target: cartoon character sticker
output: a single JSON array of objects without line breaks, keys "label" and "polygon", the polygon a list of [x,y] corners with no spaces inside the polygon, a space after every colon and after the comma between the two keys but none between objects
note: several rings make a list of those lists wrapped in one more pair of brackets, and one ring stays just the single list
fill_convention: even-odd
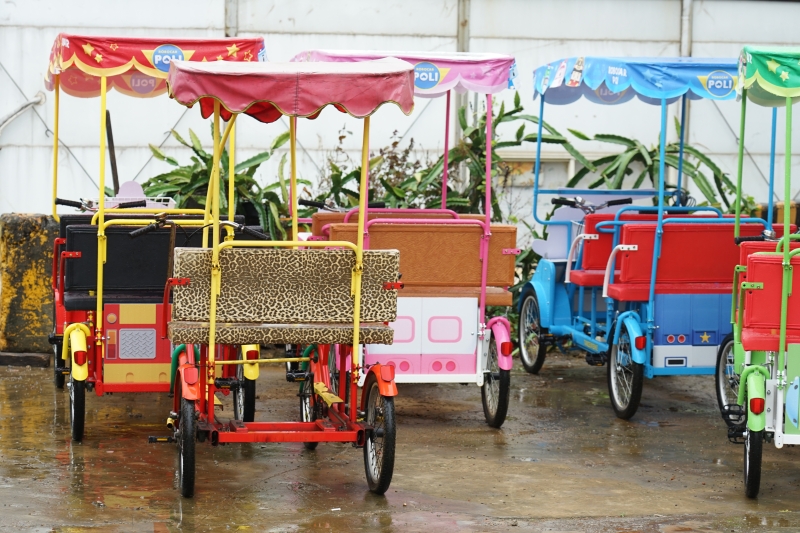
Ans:
[{"label": "cartoon character sticker", "polygon": [[578,57],[574,66],[572,72],[568,81],[566,82],[566,86],[571,87],[578,87],[582,80],[583,71],[585,58],[583,57]]}]

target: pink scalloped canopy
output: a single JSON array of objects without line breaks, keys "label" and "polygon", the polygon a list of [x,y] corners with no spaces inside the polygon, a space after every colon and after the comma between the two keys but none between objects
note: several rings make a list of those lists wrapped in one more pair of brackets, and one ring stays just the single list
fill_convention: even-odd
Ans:
[{"label": "pink scalloped canopy", "polygon": [[214,101],[220,102],[222,119],[228,120],[233,113],[247,113],[262,122],[274,122],[283,115],[315,118],[323,108],[329,105],[358,118],[369,116],[385,103],[395,103],[407,115],[411,113],[413,106],[414,68],[410,63],[394,58],[354,63],[248,63],[213,62],[204,63],[177,61],[172,62],[167,82],[170,96],[182,104],[190,107],[199,101],[203,118],[213,114]]},{"label": "pink scalloped canopy", "polygon": [[426,97],[436,97],[446,94],[450,89],[463,94],[467,90],[483,94],[495,94],[509,88],[516,73],[514,56],[486,53],[462,53],[385,51],[317,50],[308,50],[293,57],[292,62],[356,62],[391,57],[398,58],[415,65],[415,95]]}]

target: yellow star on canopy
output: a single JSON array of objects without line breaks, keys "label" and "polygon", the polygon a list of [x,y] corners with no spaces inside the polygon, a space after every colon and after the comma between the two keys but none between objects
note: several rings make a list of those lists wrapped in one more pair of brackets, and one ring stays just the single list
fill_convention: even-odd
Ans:
[{"label": "yellow star on canopy", "polygon": [[700,337],[702,342],[704,343],[708,343],[710,339],[710,335],[707,334],[707,332],[704,332]]},{"label": "yellow star on canopy", "polygon": [[114,43],[111,43],[109,47],[112,51],[116,51],[118,48],[118,44]]},{"label": "yellow star on canopy", "polygon": [[224,59],[222,55],[218,55],[216,59],[219,61],[225,60]]},{"label": "yellow star on canopy", "polygon": [[86,54],[87,55],[91,55],[91,54],[94,50],[93,46],[91,44],[87,43],[81,46]]},{"label": "yellow star on canopy", "polygon": [[788,80],[789,76],[789,75],[788,71],[784,70],[780,75],[780,78],[785,82]]},{"label": "yellow star on canopy", "polygon": [[226,48],[228,51],[228,57],[237,57],[237,54],[240,49],[237,47],[235,43],[231,46]]},{"label": "yellow star on canopy", "polygon": [[103,58],[101,54],[100,56],[99,52],[97,55],[96,53],[95,59],[98,63],[102,62]]},{"label": "yellow star on canopy", "polygon": [[252,51],[248,50],[244,53],[243,58],[246,61],[251,61],[253,57],[251,52]]}]

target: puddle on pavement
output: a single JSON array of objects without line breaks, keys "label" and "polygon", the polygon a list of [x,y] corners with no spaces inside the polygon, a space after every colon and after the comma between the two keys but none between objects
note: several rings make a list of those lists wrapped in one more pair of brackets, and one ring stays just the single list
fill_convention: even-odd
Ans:
[{"label": "puddle on pavement", "polygon": [[[717,413],[711,377],[660,378],[646,381],[642,408],[630,422],[614,418],[605,389],[605,369],[578,365],[579,360],[559,356],[549,359],[538,377],[514,370],[508,420],[500,431],[485,426],[478,387],[455,385],[402,385],[398,399],[398,446],[394,482],[385,497],[372,496],[365,487],[362,451],[347,445],[327,444],[310,453],[300,444],[251,444],[198,448],[197,497],[182,500],[175,488],[176,448],[172,445],[146,445],[148,435],[165,435],[164,418],[172,403],[165,395],[120,395],[87,398],[87,430],[84,444],[70,443],[67,395],[53,388],[50,369],[0,369],[0,495],[3,517],[0,530],[119,531],[233,530],[298,531],[505,531],[512,527],[517,531],[759,531],[800,526],[795,504],[800,486],[800,451],[765,447],[762,495],[756,502],[744,498],[741,477],[742,447],[727,442],[724,424]],[[259,383],[258,418],[291,421],[297,418],[296,387],[286,383],[280,370],[265,370]],[[230,398],[220,416],[230,416]]]}]

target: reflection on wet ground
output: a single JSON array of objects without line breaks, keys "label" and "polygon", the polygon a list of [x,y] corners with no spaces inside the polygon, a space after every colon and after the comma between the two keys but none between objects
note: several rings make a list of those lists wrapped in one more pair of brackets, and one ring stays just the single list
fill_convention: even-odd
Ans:
[{"label": "reflection on wet ground", "polygon": [[[147,445],[148,435],[165,435],[164,419],[172,404],[165,395],[118,395],[87,398],[87,432],[84,444],[71,444],[67,394],[53,388],[50,369],[0,368],[0,530],[83,531],[200,531],[224,529],[281,532],[308,531],[621,531],[683,532],[800,530],[800,456],[794,448],[765,447],[762,492],[758,502],[745,499],[742,487],[742,447],[727,443],[725,428],[716,411],[712,377],[659,378],[645,383],[642,408],[630,423],[615,418],[608,402],[604,369],[589,367],[578,358],[559,356],[549,358],[539,377],[515,370],[508,421],[501,431],[485,426],[477,386],[400,386],[397,460],[393,484],[385,498],[367,493],[361,451],[348,445],[324,444],[311,453],[298,444],[198,446],[197,497],[185,501],[175,490],[176,448],[172,445]],[[286,383],[279,369],[264,369],[259,384],[258,419],[293,420],[298,416],[297,386]],[[229,416],[232,402],[226,397],[222,417]]]}]

